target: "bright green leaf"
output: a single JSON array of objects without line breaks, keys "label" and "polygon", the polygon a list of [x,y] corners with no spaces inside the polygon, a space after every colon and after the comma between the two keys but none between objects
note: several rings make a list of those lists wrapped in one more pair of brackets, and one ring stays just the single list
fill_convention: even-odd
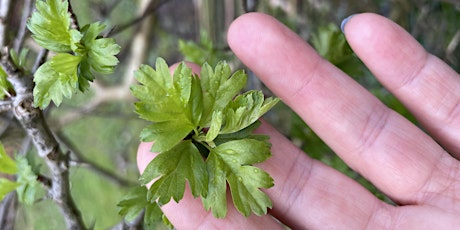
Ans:
[{"label": "bright green leaf", "polygon": [[277,98],[269,98],[264,101],[264,95],[259,91],[250,91],[238,96],[232,101],[228,105],[225,112],[225,124],[221,131],[222,134],[228,133],[232,133],[240,130],[245,128],[250,125],[256,121],[265,113],[275,105],[280,100]]},{"label": "bright green leaf", "polygon": [[192,126],[183,118],[183,120],[169,121],[155,123],[148,126],[143,129],[140,136],[143,142],[147,142],[154,141],[151,151],[154,152],[161,152],[169,150],[175,146],[189,134],[194,127]]},{"label": "bright green leaf", "polygon": [[216,217],[224,217],[227,212],[227,184],[228,182],[235,206],[246,217],[252,213],[259,215],[265,214],[271,205],[270,199],[259,189],[273,187],[273,179],[265,172],[251,165],[264,161],[270,156],[270,143],[267,136],[253,134],[254,130],[260,125],[259,118],[277,103],[278,99],[269,98],[265,100],[262,93],[253,91],[237,96],[246,83],[247,76],[242,70],[232,74],[228,64],[221,62],[214,68],[206,64],[202,66],[201,79],[193,75],[192,71],[183,64],[179,65],[171,76],[166,61],[157,58],[156,69],[143,65],[134,74],[140,85],[131,86],[132,94],[140,100],[135,103],[135,110],[140,117],[153,123],[144,128],[141,134],[141,141],[154,141],[151,151],[159,154],[149,163],[141,178],[141,182],[146,184],[154,180],[148,192],[148,200],[162,205],[173,199],[177,202],[183,198],[186,182],[188,180],[194,197],[201,196],[205,207],[211,210]]},{"label": "bright green leaf", "polygon": [[234,97],[242,90],[246,83],[247,79],[247,75],[242,71],[238,71],[232,74],[230,68],[226,62],[219,62],[214,70],[207,64],[203,65],[201,73],[201,85],[203,92],[203,116],[199,126],[204,127],[209,127],[212,117],[213,112],[223,110]]},{"label": "bright green leaf", "polygon": [[142,85],[131,86],[132,94],[139,99],[135,104],[135,110],[141,118],[154,122],[143,130],[140,138],[144,141],[156,141],[152,148],[152,152],[162,152],[171,149],[196,128],[198,120],[201,115],[199,109],[202,102],[193,102],[190,100],[201,100],[201,97],[195,97],[196,91],[192,96],[191,89],[199,89],[199,85],[189,69],[181,66],[177,68],[173,79],[164,60],[158,59],[156,65],[157,71],[146,65],[141,66],[139,70],[135,72],[135,77]]},{"label": "bright green leaf", "polygon": [[[113,73],[115,67],[119,62],[116,56],[120,50],[120,46],[116,44],[115,40],[111,38],[99,38],[100,33],[105,29],[105,25],[97,22],[84,26],[81,31],[83,35],[81,39],[82,44],[85,48],[84,53],[86,61],[91,67],[95,71],[104,74],[108,74]],[[92,77],[84,77],[89,80],[92,80]],[[91,73],[82,73],[87,76]]]},{"label": "bright green leaf", "polygon": [[0,142],[0,171],[1,173],[12,174],[16,174],[18,169],[17,168],[16,162],[8,156],[2,144]]},{"label": "bright green leaf", "polygon": [[68,1],[56,0],[45,0],[47,1],[36,0],[36,7],[37,11],[33,13],[27,25],[29,29],[33,34],[32,36],[39,45],[49,50],[56,52],[67,52],[71,51],[70,26],[70,15],[68,12]]},{"label": "bright green leaf", "polygon": [[7,194],[15,190],[19,185],[19,183],[14,182],[4,178],[0,178],[0,201],[2,201]]},{"label": "bright green leaf", "polygon": [[17,187],[18,199],[23,203],[28,204],[32,204],[35,200],[36,193],[38,188],[40,184],[37,180],[37,177],[30,166],[26,158],[21,156],[17,156],[16,159],[18,170],[18,176],[17,181],[20,185]]},{"label": "bright green leaf", "polygon": [[34,81],[36,85],[33,92],[34,96],[34,105],[41,108],[46,108],[51,100],[57,105],[60,105],[64,97],[69,97],[76,92],[78,82],[77,69],[82,57],[78,56],[74,56],[70,54],[60,53],[44,64],[37,70],[34,76]]},{"label": "bright green leaf", "polygon": [[192,142],[191,140],[186,140],[177,145],[169,151],[163,152],[153,159],[146,168],[140,179],[143,184],[147,184],[154,179],[158,178],[151,186],[149,190],[149,200],[153,201],[157,200],[160,205],[168,203],[172,197],[177,202],[183,198],[186,180],[188,181],[193,194],[195,197],[200,196],[205,197],[207,192],[207,175],[205,163],[198,150]]},{"label": "bright green leaf", "polygon": [[9,95],[9,90],[12,89],[12,85],[11,84],[7,79],[7,74],[0,65],[0,99],[2,99]]},{"label": "bright green leaf", "polygon": [[214,111],[211,122],[211,125],[206,135],[206,142],[210,142],[214,140],[217,136],[218,135],[221,128],[223,118],[222,115],[222,111]]},{"label": "bright green leaf", "polygon": [[249,139],[231,141],[222,144],[211,150],[206,162],[210,174],[209,179],[209,187],[208,196],[202,200],[206,210],[212,209],[213,215],[220,218],[225,217],[227,212],[226,199],[226,183],[230,184],[229,185],[234,205],[243,215],[248,216],[253,212],[258,215],[266,214],[267,208],[271,208],[272,204],[268,196],[259,189],[262,188],[269,188],[273,186],[273,180],[267,173],[260,169],[250,165],[264,161],[270,157],[270,146],[267,142]]}]

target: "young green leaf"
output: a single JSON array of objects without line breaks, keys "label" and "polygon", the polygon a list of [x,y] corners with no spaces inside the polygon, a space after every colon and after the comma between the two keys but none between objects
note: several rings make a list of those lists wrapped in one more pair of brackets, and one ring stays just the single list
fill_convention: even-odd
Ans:
[{"label": "young green leaf", "polygon": [[229,104],[226,108],[225,121],[225,125],[220,132],[223,134],[236,132],[247,127],[256,121],[264,114],[274,106],[280,100],[276,98],[269,98],[264,101],[264,95],[259,91],[249,91],[238,96],[232,101]]},{"label": "young green leaf", "polygon": [[78,82],[77,69],[82,57],[78,56],[74,56],[70,54],[60,53],[44,64],[36,71],[34,79],[36,85],[33,90],[35,107],[46,108],[52,99],[57,106],[61,103],[64,97],[69,97],[76,92]]},{"label": "young green leaf", "polygon": [[167,151],[176,145],[197,127],[197,123],[201,114],[199,110],[201,103],[194,93],[192,98],[191,93],[192,87],[199,90],[199,86],[190,71],[180,65],[176,71],[174,79],[170,75],[167,66],[163,59],[158,59],[156,64],[157,71],[146,65],[141,66],[139,70],[135,72],[135,77],[142,85],[131,86],[132,94],[141,100],[135,103],[135,111],[139,114],[141,118],[154,122],[154,123],[144,128],[141,134],[142,141],[155,141],[151,151],[158,152]]},{"label": "young green leaf", "polygon": [[36,193],[38,188],[40,184],[37,180],[37,177],[33,171],[26,158],[21,156],[17,156],[16,159],[18,170],[18,176],[17,181],[20,185],[16,189],[18,196],[19,201],[26,204],[32,204],[35,200]]},{"label": "young green leaf", "polygon": [[7,194],[15,190],[19,185],[20,184],[15,182],[4,178],[0,178],[0,201],[2,201]]},{"label": "young green leaf", "polygon": [[270,146],[267,142],[249,139],[231,141],[222,144],[211,150],[206,162],[210,175],[208,196],[202,200],[206,210],[212,209],[213,215],[220,218],[225,217],[227,212],[226,189],[226,181],[229,185],[234,205],[243,215],[248,216],[253,212],[258,215],[266,214],[267,208],[271,208],[272,204],[267,195],[260,190],[260,188],[268,188],[273,186],[273,180],[267,173],[260,169],[250,165],[252,164],[262,162],[270,157]]},{"label": "young green leaf", "polygon": [[247,79],[247,75],[242,71],[237,71],[232,76],[230,68],[226,62],[219,62],[214,70],[207,64],[203,65],[201,73],[201,85],[203,92],[203,117],[200,123],[200,127],[209,127],[214,111],[223,111],[230,101],[242,90],[246,83]]},{"label": "young green leaf", "polygon": [[207,192],[207,175],[205,163],[198,150],[192,142],[191,140],[185,140],[180,143],[170,150],[161,153],[150,162],[141,176],[140,180],[143,184],[147,184],[154,179],[159,178],[151,186],[148,195],[150,201],[154,201],[158,199],[160,205],[168,203],[172,197],[177,202],[183,198],[186,180],[188,181],[193,194],[195,197],[200,196],[205,197]]},{"label": "young green leaf", "polygon": [[109,74],[113,73],[115,67],[119,62],[116,56],[120,50],[120,46],[116,44],[115,40],[111,38],[98,38],[99,34],[105,29],[105,25],[104,25],[97,22],[84,26],[81,31],[83,35],[82,40],[81,40],[87,52],[86,55],[87,60],[86,61],[95,71],[104,74]]},{"label": "young green leaf", "polygon": [[28,29],[33,33],[32,38],[41,46],[49,50],[56,52],[67,52],[71,51],[70,26],[70,15],[68,12],[68,1],[56,0],[45,0],[47,1],[36,0],[36,9],[38,10],[33,13],[27,25]]},{"label": "young green leaf", "polygon": [[3,145],[0,142],[0,172],[2,173],[9,174],[13,174],[17,173],[17,166],[15,161],[8,156],[5,150]]},{"label": "young green leaf", "polygon": [[0,65],[0,99],[6,98],[4,97],[8,95],[9,95],[9,91],[12,87],[11,83],[7,80],[7,75],[6,73]]}]

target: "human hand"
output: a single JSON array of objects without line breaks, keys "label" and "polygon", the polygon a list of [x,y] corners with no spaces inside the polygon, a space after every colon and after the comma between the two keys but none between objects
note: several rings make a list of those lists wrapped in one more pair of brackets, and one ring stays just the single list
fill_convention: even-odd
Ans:
[{"label": "human hand", "polygon": [[[272,216],[294,229],[453,229],[460,226],[460,124],[460,76],[439,59],[427,53],[408,33],[391,21],[374,14],[361,14],[353,16],[345,26],[344,31],[350,46],[384,86],[392,93],[410,110],[423,126],[426,133],[387,107],[365,89],[331,64],[324,60],[304,41],[273,18],[259,13],[252,13],[241,16],[233,23],[228,33],[228,41],[235,54],[278,96],[307,122],[310,127],[351,167],[369,180],[399,205],[395,206],[382,202],[356,182],[324,164],[310,158],[268,124],[264,123],[258,131],[271,137],[273,157],[258,166],[272,174],[276,186],[265,191],[273,201],[273,209],[269,211],[271,215],[243,217],[230,204],[226,219],[216,219],[202,207],[201,200],[193,198],[188,190],[180,203],[171,202],[161,207],[170,220],[178,229],[284,229]],[[149,152],[152,143],[141,143],[138,152],[138,164],[141,172],[155,155]]]}]

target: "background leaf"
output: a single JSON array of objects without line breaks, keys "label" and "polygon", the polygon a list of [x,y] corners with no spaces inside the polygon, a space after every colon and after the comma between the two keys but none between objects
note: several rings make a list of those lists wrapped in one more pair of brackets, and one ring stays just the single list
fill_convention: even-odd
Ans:
[{"label": "background leaf", "polygon": [[34,203],[37,191],[40,186],[39,182],[37,181],[37,177],[30,166],[26,158],[21,156],[17,156],[16,159],[18,170],[18,176],[17,181],[20,185],[16,188],[17,192],[19,201],[26,204],[30,204]]},{"label": "background leaf", "polygon": [[15,190],[19,185],[19,183],[14,182],[4,178],[0,178],[0,201],[2,201],[7,194]]},{"label": "background leaf", "polygon": [[213,215],[219,218],[224,218],[227,212],[226,199],[226,182],[228,182],[232,196],[233,202],[238,211],[245,216],[249,216],[252,212],[258,215],[266,214],[267,210],[272,204],[270,198],[259,188],[269,188],[273,186],[273,180],[269,174],[258,168],[250,165],[264,161],[270,157],[270,146],[267,142],[251,139],[230,141],[220,145],[211,150],[206,162],[210,175],[208,196],[202,200],[204,205],[207,210],[212,209]]},{"label": "background leaf", "polygon": [[207,175],[205,163],[195,145],[189,140],[185,140],[170,150],[159,154],[159,155],[152,160],[146,168],[140,179],[143,184],[147,184],[154,179],[158,178],[151,186],[148,193],[149,199],[152,202],[158,199],[160,205],[168,203],[172,197],[177,202],[182,199],[184,193],[186,180],[189,182],[192,193],[195,197],[200,196],[205,197],[207,192]]}]

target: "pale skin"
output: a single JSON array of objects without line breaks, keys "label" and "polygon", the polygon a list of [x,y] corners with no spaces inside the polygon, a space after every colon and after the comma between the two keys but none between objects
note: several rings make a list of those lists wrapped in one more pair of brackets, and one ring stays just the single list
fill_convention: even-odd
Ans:
[{"label": "pale skin", "polygon": [[[161,208],[177,229],[284,229],[272,216],[294,229],[454,229],[460,227],[460,116],[460,79],[458,74],[439,59],[429,54],[407,32],[391,21],[375,14],[359,14],[352,17],[344,27],[344,32],[351,47],[381,83],[411,111],[423,127],[424,131],[387,107],[351,78],[323,59],[304,41],[273,18],[259,13],[245,14],[234,21],[228,32],[228,41],[231,48],[241,61],[249,68],[279,97],[288,105],[352,168],[364,176],[398,204],[392,205],[382,202],[354,181],[322,163],[310,158],[266,122],[257,131],[271,136],[273,157],[259,166],[274,176],[275,186],[265,191],[273,201],[273,209],[269,210],[269,215],[244,217],[230,205],[226,219],[215,219],[210,212],[205,211],[199,199],[194,199],[188,190],[179,204],[172,201]],[[152,143],[141,143],[138,153],[138,164],[141,172],[155,155],[149,151]]]}]

